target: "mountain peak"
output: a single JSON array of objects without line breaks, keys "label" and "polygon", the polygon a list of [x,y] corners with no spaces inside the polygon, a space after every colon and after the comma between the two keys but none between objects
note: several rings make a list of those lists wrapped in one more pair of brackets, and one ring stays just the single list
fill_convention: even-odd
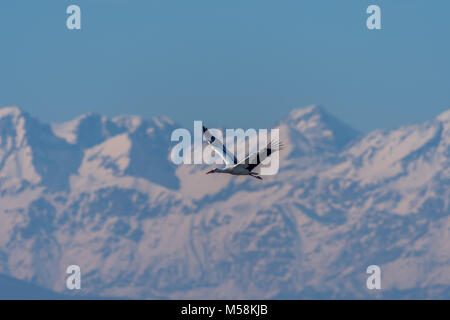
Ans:
[{"label": "mountain peak", "polygon": [[445,121],[450,121],[450,109],[447,110],[438,115],[437,120],[447,122]]},{"label": "mountain peak", "polygon": [[302,108],[296,108],[292,110],[289,114],[288,118],[291,119],[296,120],[294,119],[299,119],[306,116],[326,112],[324,108],[318,105],[310,105],[310,106]]},{"label": "mountain peak", "polygon": [[167,126],[173,126],[175,122],[166,116],[154,116],[156,117],[152,117],[152,119],[153,123],[161,129],[165,128]]},{"label": "mountain peak", "polygon": [[350,141],[359,136],[359,132],[329,113],[322,107],[317,105],[316,105],[312,105],[305,108],[294,109],[284,121],[292,133],[299,135],[298,139],[296,140],[305,138],[309,141],[310,145],[321,148],[331,148],[329,147],[340,149]]},{"label": "mountain peak", "polygon": [[0,108],[0,118],[11,116],[15,118],[16,118],[22,115],[23,113],[23,112],[19,107],[15,106],[8,106],[10,107],[6,107]]},{"label": "mountain peak", "polygon": [[137,128],[142,124],[143,120],[141,116],[131,115],[120,115],[111,119],[113,123],[117,125],[121,128],[126,128],[127,131],[132,132],[136,131]]},{"label": "mountain peak", "polygon": [[94,112],[90,112],[79,116],[72,120],[62,123],[52,124],[52,129],[55,135],[65,140],[71,144],[78,144],[84,147],[89,147],[102,142],[109,137],[124,131],[117,127],[118,126],[105,116]]}]

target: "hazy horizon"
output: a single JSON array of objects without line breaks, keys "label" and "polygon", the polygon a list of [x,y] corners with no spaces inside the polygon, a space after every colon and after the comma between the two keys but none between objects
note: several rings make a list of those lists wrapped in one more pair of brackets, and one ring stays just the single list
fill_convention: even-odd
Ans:
[{"label": "hazy horizon", "polygon": [[[24,109],[16,105],[10,105],[6,106],[0,106],[0,110],[7,108],[17,108],[22,111],[28,113],[29,115],[43,123],[52,124],[62,124],[83,116],[92,114],[97,115],[104,116],[110,119],[117,117],[126,116],[134,117],[134,116],[150,120],[156,117],[165,117],[171,120],[176,124],[180,125],[187,124],[186,128],[189,129],[193,126],[193,123],[186,123],[186,121],[179,121],[176,119],[169,117],[167,114],[143,115],[135,113],[120,113],[113,115],[109,115],[96,111],[89,111],[73,116],[75,117],[60,121],[47,121],[39,117],[39,115]],[[446,112],[450,111],[450,108],[444,110],[428,119],[422,119],[422,121],[418,121],[405,123],[400,123],[392,127],[383,127],[383,126],[369,130],[361,130],[354,126],[345,119],[338,116],[329,111],[326,106],[315,104],[299,107],[295,107],[289,110],[282,116],[278,119],[273,119],[273,123],[267,127],[273,127],[278,122],[287,118],[292,111],[296,110],[305,109],[311,107],[318,107],[323,109],[327,113],[335,117],[348,125],[354,129],[357,130],[363,134],[367,134],[372,131],[381,129],[394,130],[405,126],[421,124],[434,120]],[[209,122],[202,119],[194,119],[191,121],[202,121],[209,124]],[[247,120],[248,124],[251,125],[251,120]],[[244,126],[244,128],[250,128],[250,126]],[[218,127],[224,127],[223,125]]]}]

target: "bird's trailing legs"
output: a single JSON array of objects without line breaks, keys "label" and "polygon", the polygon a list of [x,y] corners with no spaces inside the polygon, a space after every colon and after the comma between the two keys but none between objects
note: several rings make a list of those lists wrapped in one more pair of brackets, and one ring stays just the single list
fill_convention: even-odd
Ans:
[{"label": "bird's trailing legs", "polygon": [[249,175],[253,177],[258,179],[263,180],[262,177],[257,175],[258,174],[253,173],[249,173]]}]

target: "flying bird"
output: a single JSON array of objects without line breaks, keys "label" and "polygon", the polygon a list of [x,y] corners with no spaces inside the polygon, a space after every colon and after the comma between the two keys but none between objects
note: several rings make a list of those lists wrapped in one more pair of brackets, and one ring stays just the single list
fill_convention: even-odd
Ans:
[{"label": "flying bird", "polygon": [[207,142],[211,145],[214,150],[221,156],[225,163],[225,168],[215,168],[205,173],[207,174],[216,173],[225,173],[233,175],[248,175],[261,180],[263,179],[255,172],[252,171],[258,166],[268,157],[275,152],[281,150],[285,146],[279,141],[271,140],[265,148],[251,154],[248,154],[242,161],[238,161],[235,155],[226,149],[225,145],[221,142],[203,125],[203,133]]}]

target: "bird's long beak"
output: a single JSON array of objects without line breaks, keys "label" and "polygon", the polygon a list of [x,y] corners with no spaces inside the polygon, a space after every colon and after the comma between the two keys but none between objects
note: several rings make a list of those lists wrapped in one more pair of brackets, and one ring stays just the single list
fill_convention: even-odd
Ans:
[{"label": "bird's long beak", "polygon": [[205,173],[208,174],[214,173],[214,169],[212,170],[211,170]]}]

